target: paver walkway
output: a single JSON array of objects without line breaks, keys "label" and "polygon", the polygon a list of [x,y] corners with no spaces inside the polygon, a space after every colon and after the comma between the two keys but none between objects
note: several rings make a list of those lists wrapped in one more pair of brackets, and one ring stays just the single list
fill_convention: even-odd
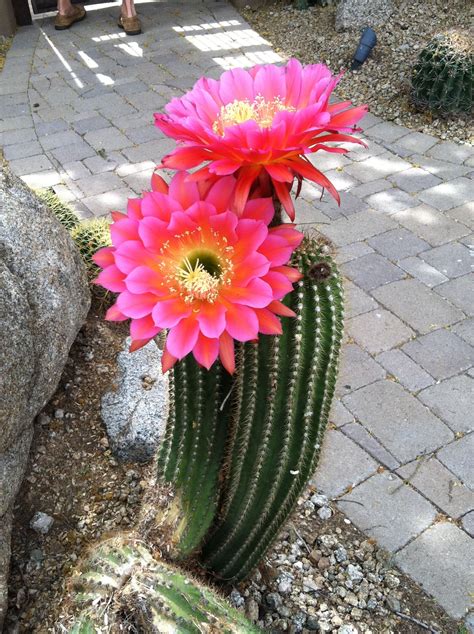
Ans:
[{"label": "paver walkway", "polygon": [[[370,149],[354,149],[348,157],[319,153],[313,159],[342,192],[341,208],[308,184],[304,187],[298,210],[298,222],[307,227],[314,226],[335,242],[342,270],[347,279],[347,337],[332,421],[315,481],[356,525],[394,553],[395,561],[457,618],[465,614],[474,585],[472,574],[474,522],[474,369],[474,276],[471,269],[474,219],[474,149],[440,141],[368,115],[363,123]],[[18,31],[0,78],[0,143],[13,170],[34,187],[52,186],[63,199],[71,202],[81,217],[107,214],[112,208],[125,209],[126,198],[147,189],[154,164],[173,145],[152,126],[152,112],[162,109],[169,99],[189,88],[201,74],[216,76],[225,68],[280,60],[268,43],[255,33],[226,1],[148,2],[139,5],[145,34],[129,39],[115,27],[116,6],[90,11],[87,20],[68,32],[55,32],[49,19]]]}]

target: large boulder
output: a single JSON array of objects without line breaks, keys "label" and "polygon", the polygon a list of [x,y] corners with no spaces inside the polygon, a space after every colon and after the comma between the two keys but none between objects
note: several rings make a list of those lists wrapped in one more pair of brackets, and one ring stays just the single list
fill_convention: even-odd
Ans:
[{"label": "large boulder", "polygon": [[7,586],[10,552],[10,538],[13,502],[21,483],[26,465],[31,441],[33,420],[55,391],[68,356],[68,352],[88,312],[90,301],[86,272],[79,253],[69,235],[52,214],[15,175],[0,163],[0,629],[6,610]]},{"label": "large boulder", "polygon": [[342,31],[354,29],[361,29],[365,27],[375,27],[386,22],[393,11],[393,4],[392,0],[340,0],[338,5],[336,14],[335,27],[337,31]]}]

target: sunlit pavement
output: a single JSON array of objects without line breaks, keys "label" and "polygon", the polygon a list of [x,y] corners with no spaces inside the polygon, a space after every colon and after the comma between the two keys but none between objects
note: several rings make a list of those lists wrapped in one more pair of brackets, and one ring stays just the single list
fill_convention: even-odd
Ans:
[{"label": "sunlit pavement", "polygon": [[[346,282],[347,298],[346,339],[335,406],[315,482],[355,524],[392,552],[399,566],[427,589],[453,617],[461,617],[469,606],[472,575],[474,520],[474,388],[474,276],[472,270],[474,210],[474,148],[445,142],[368,115],[363,123],[369,150],[354,148],[349,157],[318,153],[313,159],[343,194],[340,208],[310,185],[304,186],[296,220],[307,229],[315,227],[333,240]],[[129,38],[115,26],[120,6],[107,4],[89,8],[87,20],[64,32],[55,32],[50,17],[18,31],[0,77],[0,143],[12,169],[33,187],[52,187],[62,199],[71,203],[81,218],[106,215],[113,209],[125,209],[126,200],[147,188],[154,165],[174,145],[153,126],[153,113],[187,89],[203,74],[215,77],[226,68],[281,61],[268,42],[254,32],[227,2],[146,2],[137,3],[144,34]]]}]

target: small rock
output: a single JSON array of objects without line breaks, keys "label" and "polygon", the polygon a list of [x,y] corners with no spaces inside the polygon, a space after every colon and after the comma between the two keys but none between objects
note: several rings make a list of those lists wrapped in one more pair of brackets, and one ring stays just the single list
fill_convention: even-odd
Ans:
[{"label": "small rock", "polygon": [[341,563],[347,560],[347,552],[345,548],[341,546],[334,552],[337,562]]},{"label": "small rock", "polygon": [[59,420],[63,419],[65,415],[65,413],[63,409],[56,409],[54,413],[54,417]]},{"label": "small rock", "polygon": [[239,608],[243,606],[245,601],[241,594],[235,589],[233,589],[230,594],[229,596],[229,600],[234,607]]},{"label": "small rock", "polygon": [[321,558],[318,563],[318,567],[320,570],[324,570],[330,567],[331,563],[329,558],[325,557],[321,557]]},{"label": "small rock", "polygon": [[392,595],[388,595],[385,600],[388,608],[393,611],[395,612],[399,612],[401,608],[400,602],[397,598]]},{"label": "small rock", "polygon": [[328,501],[329,501],[327,496],[322,494],[314,494],[310,499],[310,500],[313,504],[319,508],[328,505]]},{"label": "small rock", "polygon": [[38,417],[38,423],[43,426],[44,426],[48,425],[51,421],[51,417],[43,413],[41,413]]},{"label": "small rock", "polygon": [[474,634],[474,613],[469,613],[466,617],[464,623],[466,628],[468,632],[468,634]]},{"label": "small rock", "polygon": [[394,575],[388,572],[385,576],[385,584],[388,588],[392,589],[396,589],[399,585],[400,583],[400,579]]},{"label": "small rock", "polygon": [[247,616],[250,620],[254,622],[258,621],[259,617],[259,606],[256,600],[250,598],[246,600],[245,607],[245,612]]},{"label": "small rock", "polygon": [[35,562],[38,563],[42,562],[44,558],[44,554],[42,550],[38,549],[33,549],[30,553],[30,559]]},{"label": "small rock", "polygon": [[282,605],[282,600],[279,594],[275,593],[268,593],[266,597],[266,602],[269,607],[273,609],[277,609],[278,607]]},{"label": "small rock", "polygon": [[313,615],[308,615],[306,621],[306,628],[313,631],[316,631],[321,628],[319,628],[319,622],[317,617]]},{"label": "small rock", "polygon": [[337,634],[358,634],[358,630],[354,625],[350,624],[344,624],[337,630]]},{"label": "small rock", "polygon": [[321,558],[321,551],[320,551],[317,549],[313,549],[309,555],[309,559],[313,564],[317,564]]},{"label": "small rock", "polygon": [[346,573],[351,582],[356,584],[361,582],[363,578],[363,574],[358,567],[354,566],[353,564],[349,564],[347,567]]},{"label": "small rock", "polygon": [[285,574],[280,576],[278,580],[278,588],[279,592],[283,594],[287,594],[291,591],[292,587],[293,577],[287,574]]},{"label": "small rock", "polygon": [[30,527],[38,533],[43,534],[47,534],[54,522],[53,518],[45,513],[41,512],[36,512],[30,522]]},{"label": "small rock", "polygon": [[318,510],[317,515],[323,520],[327,520],[331,518],[332,514],[332,510],[327,506],[323,506]]}]

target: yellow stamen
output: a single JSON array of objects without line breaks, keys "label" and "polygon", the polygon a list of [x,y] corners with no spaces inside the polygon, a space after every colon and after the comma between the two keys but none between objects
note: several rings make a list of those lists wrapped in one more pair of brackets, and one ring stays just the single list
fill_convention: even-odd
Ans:
[{"label": "yellow stamen", "polygon": [[197,299],[212,302],[217,298],[220,278],[213,275],[207,271],[197,258],[194,268],[189,259],[185,257],[184,262],[184,268],[178,267],[178,276],[182,289],[186,291],[185,301],[191,302]]},{"label": "yellow stamen", "polygon": [[266,101],[261,95],[258,95],[253,102],[246,100],[236,100],[222,107],[218,116],[213,125],[213,131],[223,137],[226,127],[242,123],[249,120],[255,120],[261,128],[265,128],[270,127],[277,112],[284,111],[295,111],[294,107],[285,105],[279,96],[270,101]]}]

